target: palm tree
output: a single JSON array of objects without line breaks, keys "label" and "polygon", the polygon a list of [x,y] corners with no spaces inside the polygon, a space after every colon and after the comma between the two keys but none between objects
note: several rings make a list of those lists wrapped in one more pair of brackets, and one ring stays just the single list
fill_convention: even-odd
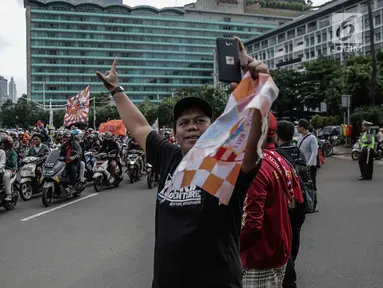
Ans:
[{"label": "palm tree", "polygon": [[370,40],[370,44],[372,59],[372,67],[371,80],[370,101],[371,99],[370,105],[375,105],[376,86],[377,78],[377,63],[375,46],[374,31],[374,22],[371,4],[371,0],[367,0],[369,22],[370,30],[369,28]]}]

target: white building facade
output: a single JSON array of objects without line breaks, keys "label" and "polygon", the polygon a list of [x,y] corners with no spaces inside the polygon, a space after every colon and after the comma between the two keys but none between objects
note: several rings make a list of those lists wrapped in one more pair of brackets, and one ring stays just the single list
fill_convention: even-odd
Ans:
[{"label": "white building facade", "polygon": [[[248,53],[252,56],[266,63],[271,69],[282,68],[290,70],[299,70],[303,68],[303,63],[314,60],[321,56],[330,56],[336,59],[342,60],[352,55],[370,55],[370,36],[368,12],[366,1],[346,0],[334,1],[322,6],[317,10],[297,18],[293,21],[276,29],[249,40],[245,43]],[[356,32],[360,43],[351,45],[334,41],[337,29],[337,23],[333,23],[334,15],[341,12],[344,17],[357,13],[360,24]],[[373,13],[374,29],[374,38],[377,49],[381,48],[383,43],[382,39],[383,25],[382,13],[383,9],[383,0],[371,0]]]}]

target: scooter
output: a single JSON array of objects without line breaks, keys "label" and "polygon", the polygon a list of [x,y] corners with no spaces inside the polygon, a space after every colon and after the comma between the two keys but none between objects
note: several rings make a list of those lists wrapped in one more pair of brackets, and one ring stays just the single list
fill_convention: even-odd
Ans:
[{"label": "scooter", "polygon": [[358,139],[353,146],[352,152],[351,155],[352,160],[357,161],[359,158],[359,152],[361,151],[361,147],[360,140]]},{"label": "scooter", "polygon": [[51,152],[43,166],[43,178],[42,199],[43,205],[47,207],[52,205],[56,199],[63,199],[71,196],[75,197],[79,197],[81,193],[85,188],[85,184],[82,180],[80,174],[77,177],[76,185],[72,190],[68,191],[68,184],[69,180],[67,175],[64,173],[66,166],[65,159],[60,157],[60,150],[56,149]]},{"label": "scooter", "polygon": [[14,209],[17,204],[18,200],[19,194],[16,187],[15,186],[16,173],[12,176],[11,181],[11,192],[12,200],[8,201],[5,200],[6,196],[4,186],[2,179],[3,173],[5,172],[1,172],[0,175],[0,206],[7,210],[11,210]]},{"label": "scooter", "polygon": [[147,182],[149,189],[151,189],[155,187],[158,183],[160,178],[158,173],[156,173],[156,172],[152,165],[148,163],[146,163],[146,174]]},{"label": "scooter", "polygon": [[41,163],[42,159],[38,157],[29,156],[23,159],[21,163],[22,167],[19,172],[20,176],[19,184],[20,186],[20,197],[25,201],[29,201],[34,194],[41,193],[41,184],[38,178],[37,179],[36,169],[39,162]]},{"label": "scooter", "polygon": [[96,161],[96,157],[95,157],[93,152],[86,152],[85,155],[85,177],[88,182],[89,182],[93,181],[94,169],[93,171]]},{"label": "scooter", "polygon": [[98,192],[102,191],[104,187],[118,187],[123,178],[122,172],[117,164],[116,171],[117,176],[113,178],[108,170],[109,164],[110,159],[115,159],[118,152],[114,150],[107,153],[103,153],[96,155],[97,160],[93,168],[93,181],[95,190]]},{"label": "scooter", "polygon": [[141,176],[139,164],[139,160],[138,162],[139,157],[141,157],[138,150],[130,150],[127,157],[128,164],[127,168],[127,172],[129,176],[131,184],[132,183],[134,183],[136,181],[140,180]]}]

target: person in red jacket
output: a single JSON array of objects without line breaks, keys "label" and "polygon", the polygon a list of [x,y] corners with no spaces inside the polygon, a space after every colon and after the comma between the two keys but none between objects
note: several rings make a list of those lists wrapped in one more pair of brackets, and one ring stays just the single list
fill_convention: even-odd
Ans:
[{"label": "person in red jacket", "polygon": [[264,155],[260,169],[249,190],[244,205],[244,210],[240,240],[240,252],[242,263],[244,269],[243,278],[243,288],[278,288],[282,287],[287,262],[290,256],[292,237],[291,226],[288,212],[290,207],[303,202],[302,194],[298,178],[295,171],[287,162],[284,158],[275,151],[277,121],[274,115],[269,113],[269,127],[267,141],[264,147]]}]

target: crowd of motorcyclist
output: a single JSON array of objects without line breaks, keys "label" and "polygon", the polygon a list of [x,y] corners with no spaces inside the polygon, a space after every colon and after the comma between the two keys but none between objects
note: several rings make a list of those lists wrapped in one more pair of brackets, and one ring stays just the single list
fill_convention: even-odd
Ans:
[{"label": "crowd of motorcyclist", "polygon": [[[71,129],[61,129],[57,131],[50,131],[43,127],[37,127],[31,131],[10,131],[0,130],[0,172],[2,175],[5,197],[3,201],[12,201],[12,187],[11,180],[15,175],[26,157],[34,157],[38,158],[35,174],[37,179],[42,180],[43,176],[43,166],[47,158],[51,151],[59,149],[60,153],[59,160],[66,163],[65,171],[68,179],[68,184],[66,188],[68,192],[72,191],[78,179],[82,182],[86,183],[85,170],[86,154],[90,152],[96,156],[105,153],[115,152],[108,161],[108,170],[111,176],[110,181],[121,178],[122,180],[123,163],[128,166],[127,157],[132,150],[137,155],[138,171],[137,176],[140,177],[144,174],[146,162],[144,153],[134,138],[128,135],[124,136],[116,136],[109,132],[101,133],[90,128],[85,130],[81,130],[75,127],[71,127]],[[165,132],[165,136],[174,144],[174,139],[169,132]]]}]

